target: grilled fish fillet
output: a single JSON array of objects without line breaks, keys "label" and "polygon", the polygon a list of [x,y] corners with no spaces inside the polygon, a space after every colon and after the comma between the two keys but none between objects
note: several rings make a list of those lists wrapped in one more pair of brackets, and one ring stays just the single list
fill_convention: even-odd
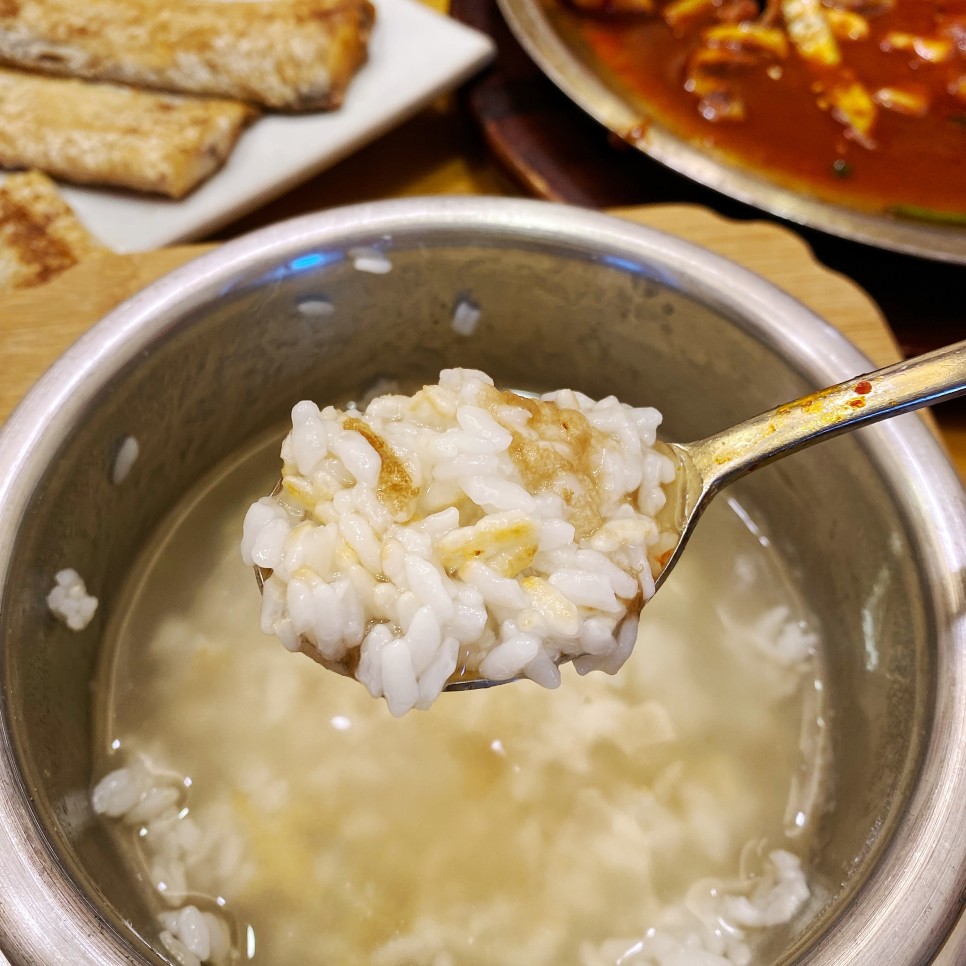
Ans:
[{"label": "grilled fish fillet", "polygon": [[53,182],[40,172],[33,171],[9,176],[0,186],[0,292],[39,285],[66,270],[88,255],[103,250],[102,246],[90,235],[58,192]]},{"label": "grilled fish fillet", "polygon": [[250,107],[236,102],[151,93],[120,86],[42,76],[0,69],[0,166],[8,168],[36,168],[63,179],[79,183],[110,185],[157,193],[177,199],[185,195],[224,163],[245,123],[254,115]]},{"label": "grilled fish fillet", "polygon": [[352,75],[364,61],[374,10],[369,0],[175,0],[0,0],[0,63],[63,76],[71,76],[149,88],[245,100],[279,110],[296,111],[338,107]]}]

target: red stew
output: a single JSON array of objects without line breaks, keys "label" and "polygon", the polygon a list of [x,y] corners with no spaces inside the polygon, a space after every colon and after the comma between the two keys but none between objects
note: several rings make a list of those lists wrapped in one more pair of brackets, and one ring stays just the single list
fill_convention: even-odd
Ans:
[{"label": "red stew", "polygon": [[793,189],[862,210],[966,223],[966,0],[622,0],[619,18],[586,13],[597,1],[599,14],[613,8],[614,0],[579,0],[583,12],[563,14],[607,72],[646,106],[647,114],[676,134]]}]

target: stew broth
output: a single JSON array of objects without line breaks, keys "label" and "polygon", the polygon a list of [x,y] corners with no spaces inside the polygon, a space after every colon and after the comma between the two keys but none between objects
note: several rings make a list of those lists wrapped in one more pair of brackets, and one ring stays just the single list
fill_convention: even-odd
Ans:
[{"label": "stew broth", "polygon": [[[650,12],[610,14],[557,9],[550,12],[558,30],[578,46],[606,79],[641,109],[643,115],[729,162],[753,171],[794,190],[864,211],[966,223],[966,3],[961,0],[828,0],[824,5],[801,0],[761,4],[719,0],[674,0],[655,4]],[[832,57],[806,50],[795,39],[789,9],[811,7],[831,33]],[[687,8],[692,15],[674,23],[675,12]],[[752,19],[740,19],[741,12],[755,11]],[[715,61],[700,67],[701,56]]]}]

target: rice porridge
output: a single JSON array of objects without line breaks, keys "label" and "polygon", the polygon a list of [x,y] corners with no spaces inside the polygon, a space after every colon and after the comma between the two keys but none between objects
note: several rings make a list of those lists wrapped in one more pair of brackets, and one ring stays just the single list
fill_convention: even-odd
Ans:
[{"label": "rice porridge", "polygon": [[579,672],[619,670],[633,649],[641,606],[655,592],[655,582],[679,540],[678,530],[658,522],[677,469],[672,457],[657,447],[658,410],[563,390],[532,398],[497,389],[489,376],[475,369],[448,369],[410,396],[391,392],[342,411],[303,400],[293,408],[293,426],[281,446],[281,481],[272,495],[260,498],[246,513],[241,542],[242,560],[258,569],[263,595],[261,629],[326,667],[357,678],[396,715],[430,707],[448,683],[525,677],[551,689],[560,686],[559,664],[572,661]]},{"label": "rice porridge", "polygon": [[712,505],[675,573],[646,610],[634,654],[617,675],[578,676],[568,667],[556,692],[525,681],[489,690],[441,696],[430,710],[396,719],[356,681],[327,672],[259,633],[259,599],[251,569],[238,559],[239,525],[248,505],[272,488],[278,476],[279,433],[223,466],[183,501],[140,556],[109,626],[97,693],[95,804],[125,857],[154,891],[159,945],[176,963],[353,964],[420,966],[541,964],[703,966],[760,962],[791,920],[821,900],[809,875],[811,835],[821,800],[826,748],[820,643],[778,555],[741,505],[725,498]]}]

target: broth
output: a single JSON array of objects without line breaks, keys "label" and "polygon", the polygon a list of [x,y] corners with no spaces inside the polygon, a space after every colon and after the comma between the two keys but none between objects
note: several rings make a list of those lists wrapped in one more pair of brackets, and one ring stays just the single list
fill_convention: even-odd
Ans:
[{"label": "broth", "polygon": [[[97,699],[95,778],[138,758],[179,794],[166,816],[138,823],[105,820],[127,860],[177,908],[190,901],[231,921],[236,960],[262,963],[485,964],[664,962],[642,956],[649,929],[683,944],[700,928],[700,914],[718,894],[743,893],[771,849],[786,849],[808,863],[813,818],[820,807],[825,758],[822,671],[816,636],[778,553],[734,500],[712,506],[676,572],[644,614],[637,649],[618,676],[567,674],[555,693],[524,682],[484,691],[445,695],[427,712],[395,719],[355,681],[326,672],[259,633],[256,582],[237,552],[242,518],[249,502],[270,489],[278,474],[277,435],[226,464],[185,498],[144,551],[121,596],[105,644]],[[759,939],[751,929],[738,945]]]}]

